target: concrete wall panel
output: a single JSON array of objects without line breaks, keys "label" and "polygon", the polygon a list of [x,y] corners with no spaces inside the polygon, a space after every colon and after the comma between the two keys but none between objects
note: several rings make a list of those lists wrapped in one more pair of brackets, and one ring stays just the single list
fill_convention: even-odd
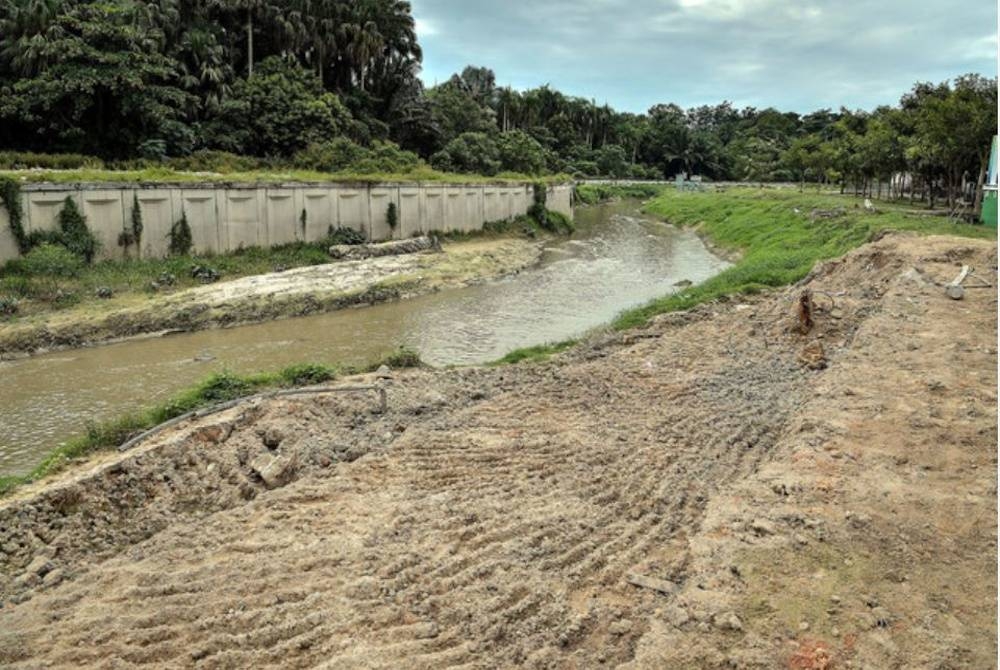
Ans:
[{"label": "concrete wall panel", "polygon": [[397,210],[397,221],[399,212],[398,193],[398,188],[371,188],[369,192],[370,202],[370,216],[371,226],[369,235],[371,240],[376,241],[389,240],[398,235],[400,231],[391,229],[387,222],[387,211],[389,203],[395,203]]},{"label": "concrete wall panel", "polygon": [[303,207],[306,212],[307,221],[305,239],[310,242],[322,239],[327,233],[331,226],[337,227],[337,201],[336,192],[330,189],[304,189],[303,194]]},{"label": "concrete wall panel", "polygon": [[500,192],[497,188],[485,187],[482,192],[484,217],[486,222],[499,220],[506,217],[504,217]]},{"label": "concrete wall panel", "polygon": [[[222,251],[224,247],[220,240],[220,214],[216,191],[204,189],[184,189],[180,193],[181,212],[175,211],[175,217],[178,221],[184,213],[192,232],[193,250],[200,253]],[[218,199],[223,209],[226,204],[226,198],[224,193],[218,192]]]},{"label": "concrete wall panel", "polygon": [[368,200],[366,191],[345,189],[339,192],[339,200],[338,205],[339,211],[338,226],[355,229],[368,236]]},{"label": "concrete wall panel", "polygon": [[25,218],[24,225],[26,232],[38,230],[54,230],[58,227],[57,218],[64,205],[65,198],[70,195],[80,204],[79,194],[70,192],[42,192],[38,193],[28,193],[24,209]]},{"label": "concrete wall panel", "polygon": [[296,190],[289,188],[276,189],[268,188],[265,195],[265,216],[267,235],[267,245],[272,246],[292,243],[303,238],[304,234],[301,223],[301,208],[296,209]]},{"label": "concrete wall panel", "polygon": [[220,213],[220,238],[225,252],[242,248],[267,245],[266,225],[263,220],[257,189],[230,189],[225,191]]},{"label": "concrete wall panel", "polygon": [[421,189],[414,187],[400,187],[398,193],[399,198],[398,202],[400,227],[398,237],[403,239],[412,237],[424,231],[421,224],[423,219],[424,199]]},{"label": "concrete wall panel", "polygon": [[0,206],[0,263],[16,258],[19,256],[16,240],[10,229],[9,215],[5,207]]},{"label": "concrete wall panel", "polygon": [[87,225],[100,243],[99,258],[121,258],[124,250],[118,245],[118,238],[124,227],[125,215],[122,190],[95,190],[83,192],[81,211],[86,218]]},{"label": "concrete wall panel", "polygon": [[[180,216],[179,211],[175,217],[174,212],[173,194],[169,189],[141,190],[135,193],[138,199],[143,221],[143,232],[141,242],[141,256],[146,257],[159,257],[166,256],[169,252],[169,236],[172,225]],[[131,226],[131,213],[132,207],[131,202],[128,206],[128,221]]]},{"label": "concrete wall panel", "polygon": [[[50,184],[24,186],[25,230],[54,229],[66,196],[72,197],[88,219],[88,224],[104,245],[103,255],[116,258],[123,253],[116,240],[124,225],[130,225],[133,193],[138,195],[144,218],[142,256],[163,256],[168,252],[170,227],[186,212],[196,252],[222,252],[250,246],[270,246],[304,239],[315,241],[325,236],[330,226],[346,226],[361,232],[370,239],[408,238],[418,233],[479,230],[484,222],[511,218],[526,212],[532,203],[531,186],[378,184],[370,187],[341,184],[281,186],[211,187],[194,188],[181,186],[108,188],[92,184],[65,188]],[[548,190],[548,207],[572,216],[571,185],[557,185]],[[17,249],[9,229],[6,211],[0,206],[0,260],[17,256]],[[398,230],[390,231],[385,218],[389,202],[396,203],[399,220]],[[301,229],[301,212],[306,211],[306,230]]]},{"label": "concrete wall panel", "polygon": [[424,210],[423,223],[421,227],[423,232],[439,231],[444,232],[446,206],[449,199],[444,188],[438,187],[430,187],[424,190]]}]

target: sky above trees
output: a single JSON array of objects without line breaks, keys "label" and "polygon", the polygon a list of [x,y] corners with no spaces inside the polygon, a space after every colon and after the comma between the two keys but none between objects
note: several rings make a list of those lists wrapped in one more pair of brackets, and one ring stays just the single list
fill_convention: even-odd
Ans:
[{"label": "sky above trees", "polygon": [[991,1],[853,0],[832,1],[770,0],[545,0],[412,0],[418,35],[424,54],[422,77],[428,87],[443,81],[470,63],[488,66],[497,73],[497,83],[523,90],[548,83],[569,95],[577,95],[627,111],[644,112],[653,104],[669,100],[685,107],[731,100],[737,108],[748,105],[806,112],[824,107],[870,108],[895,102],[918,81],[943,81],[971,71],[990,77],[997,75],[997,4]]}]

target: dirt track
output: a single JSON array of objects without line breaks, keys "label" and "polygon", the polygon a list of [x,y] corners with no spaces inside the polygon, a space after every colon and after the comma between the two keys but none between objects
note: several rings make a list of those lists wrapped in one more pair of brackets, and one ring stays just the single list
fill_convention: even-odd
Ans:
[{"label": "dirt track", "polygon": [[[388,413],[374,413],[372,398],[343,394],[246,406],[178,430],[124,457],[105,457],[86,470],[23,492],[0,506],[0,660],[13,667],[133,666],[397,668],[489,667],[994,668],[996,656],[996,288],[970,289],[962,302],[948,300],[940,286],[965,262],[996,287],[996,243],[893,235],[816,270],[810,284],[824,309],[808,337],[787,332],[793,291],[662,317],[647,330],[596,338],[553,364],[397,374],[390,384]],[[254,471],[276,460],[280,476],[269,489]]]}]

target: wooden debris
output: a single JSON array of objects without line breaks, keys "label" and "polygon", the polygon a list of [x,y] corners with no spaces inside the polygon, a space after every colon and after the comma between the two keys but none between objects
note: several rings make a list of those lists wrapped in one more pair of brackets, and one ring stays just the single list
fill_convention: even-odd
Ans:
[{"label": "wooden debris", "polygon": [[812,293],[810,290],[806,290],[800,295],[797,306],[797,328],[799,333],[804,335],[811,331],[814,324],[813,316],[815,309]]},{"label": "wooden debris", "polygon": [[635,586],[652,590],[665,595],[670,595],[679,590],[680,585],[671,581],[635,573],[628,573],[626,576],[626,581]]}]

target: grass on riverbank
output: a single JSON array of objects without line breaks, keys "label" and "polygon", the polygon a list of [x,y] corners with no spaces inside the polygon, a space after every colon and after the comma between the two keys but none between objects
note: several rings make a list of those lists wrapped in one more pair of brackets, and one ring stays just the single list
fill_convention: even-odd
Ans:
[{"label": "grass on riverbank", "polygon": [[574,195],[578,204],[587,205],[592,205],[616,199],[624,199],[629,198],[645,200],[661,194],[668,186],[663,184],[637,184],[579,184],[574,191]]},{"label": "grass on riverbank", "polygon": [[890,230],[912,231],[922,234],[944,234],[987,239],[996,237],[997,230],[974,225],[954,223],[944,218],[919,215],[919,210],[902,205],[892,205],[892,210],[868,212],[861,207],[861,201],[848,196],[799,193],[789,190],[762,190],[746,188],[714,193],[665,191],[644,206],[643,211],[679,226],[693,226],[713,244],[722,249],[742,253],[741,257],[733,266],[703,283],[620,314],[611,325],[615,330],[623,330],[644,325],[656,314],[688,309],[698,304],[725,296],[756,293],[767,288],[789,285],[805,277],[817,261],[837,257],[871,240],[879,232]]},{"label": "grass on riverbank", "polygon": [[504,356],[489,365],[496,366],[512,364],[524,362],[542,362],[548,360],[551,356],[563,352],[579,343],[577,339],[568,339],[554,343],[549,343],[516,349],[509,352]]},{"label": "grass on riverbank", "polygon": [[384,365],[392,369],[418,368],[423,365],[417,352],[402,347],[362,367],[335,367],[311,363],[293,365],[276,372],[239,375],[224,371],[213,374],[194,386],[180,392],[164,403],[108,421],[88,426],[86,433],[62,444],[41,461],[29,474],[21,476],[0,476],[0,497],[20,486],[61,471],[74,460],[96,452],[115,448],[137,434],[189,412],[266,391],[314,385],[334,380],[340,376],[373,371]]},{"label": "grass on riverbank", "polygon": [[225,254],[183,255],[152,259],[105,260],[53,274],[35,273],[20,259],[10,261],[0,269],[0,301],[13,299],[18,309],[9,319],[50,312],[85,303],[96,303],[105,300],[98,296],[98,289],[109,288],[115,297],[154,294],[153,281],[162,286],[162,290],[177,290],[202,284],[199,276],[195,276],[198,268],[214,271],[225,280],[273,272],[277,270],[330,263],[327,241],[313,243],[296,243],[270,248],[251,247]]}]

